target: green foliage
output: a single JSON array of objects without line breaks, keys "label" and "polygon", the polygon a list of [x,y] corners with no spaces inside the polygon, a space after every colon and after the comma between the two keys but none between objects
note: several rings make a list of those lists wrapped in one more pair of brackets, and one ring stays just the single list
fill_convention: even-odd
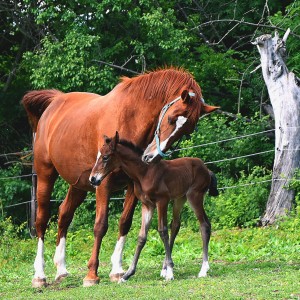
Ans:
[{"label": "green foliage", "polygon": [[264,210],[269,193],[271,176],[270,171],[260,167],[254,167],[251,173],[246,176],[244,172],[241,172],[240,179],[236,182],[230,179],[221,181],[219,185],[221,189],[221,194],[216,198],[210,197],[207,202],[207,210],[211,220],[213,228],[218,229],[222,228],[245,227],[254,226],[258,224],[260,216],[261,216]]},{"label": "green foliage", "polygon": [[6,169],[0,169],[0,220],[5,218],[7,216],[12,216],[14,221],[19,224],[25,221],[27,217],[26,212],[26,204],[21,204],[21,209],[17,209],[18,206],[7,207],[8,206],[28,201],[30,200],[30,182],[24,179],[20,178],[14,178],[22,175],[23,168],[21,163],[17,163]]},{"label": "green foliage", "polygon": [[299,218],[300,214],[300,169],[297,169],[292,179],[291,180],[288,188],[294,190],[295,192],[295,203],[294,212],[299,215],[298,216]]},{"label": "green foliage", "polygon": [[[300,33],[300,29],[298,25],[300,21],[300,1],[297,0],[292,2],[291,4],[287,6],[285,10],[285,14],[281,11],[279,11],[272,16],[270,16],[270,20],[275,26],[279,26],[287,31],[289,27],[294,34],[299,35]],[[290,35],[287,41],[288,58],[286,62],[289,70],[295,72],[299,77],[300,71],[300,63],[299,42],[299,38],[292,35]],[[284,32],[281,31],[280,34],[281,38],[283,36]]]},{"label": "green foliage", "polygon": [[[273,150],[274,146],[269,137],[265,134],[261,134],[242,138],[242,136],[260,132],[267,130],[268,122],[266,118],[261,119],[257,116],[250,120],[246,119],[240,115],[235,119],[223,115],[213,114],[208,117],[200,119],[197,130],[193,132],[190,139],[181,143],[181,150],[179,154],[180,157],[188,156],[201,158],[207,164],[210,169],[222,177],[232,178],[238,178],[241,171],[247,172],[257,165],[261,165],[271,169],[273,157],[273,152],[270,153],[243,158],[230,160],[226,160],[242,156],[249,155],[264,151]],[[211,164],[211,162],[225,159],[225,161]]]},{"label": "green foliage", "polygon": [[61,42],[57,41],[53,41],[49,36],[42,41],[43,49],[34,53],[27,53],[24,57],[26,62],[31,69],[31,82],[36,89],[49,88],[56,88],[65,91],[87,91],[100,92],[111,88],[115,82],[111,74],[106,68],[100,73],[95,63],[92,63],[93,53],[97,48],[98,37],[87,34],[87,33],[70,30]]}]

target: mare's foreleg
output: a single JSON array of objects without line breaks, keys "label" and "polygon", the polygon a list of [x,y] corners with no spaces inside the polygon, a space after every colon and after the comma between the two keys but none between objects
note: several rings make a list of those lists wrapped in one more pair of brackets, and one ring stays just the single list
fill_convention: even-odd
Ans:
[{"label": "mare's foreleg", "polygon": [[135,196],[132,182],[127,187],[126,197],[125,198],[123,211],[121,217],[119,221],[119,233],[118,240],[115,247],[114,251],[111,257],[112,269],[110,273],[110,277],[111,281],[119,281],[120,279],[125,273],[122,267],[122,259],[123,249],[125,244],[126,236],[131,228],[134,211],[138,200]]},{"label": "mare's foreleg", "polygon": [[88,287],[86,286],[91,286],[99,283],[98,271],[99,261],[99,253],[103,237],[104,237],[107,231],[108,227],[108,203],[110,195],[109,191],[110,191],[111,187],[110,183],[111,177],[107,176],[104,182],[100,186],[96,188],[96,215],[94,227],[94,243],[91,256],[88,263],[88,267],[89,271],[83,281],[83,286]]},{"label": "mare's foreleg", "polygon": [[69,275],[68,274],[66,267],[65,255],[66,249],[66,241],[67,231],[70,224],[73,218],[76,209],[84,200],[86,196],[87,192],[77,189],[71,185],[70,186],[67,195],[65,199],[59,208],[58,231],[55,254],[53,259],[57,269],[55,280],[59,280]]},{"label": "mare's foreleg", "polygon": [[158,229],[159,233],[164,245],[165,251],[165,257],[162,270],[161,272],[161,276],[165,278],[167,280],[174,280],[173,269],[174,266],[171,255],[171,251],[169,241],[168,229],[167,218],[167,214],[169,199],[163,199],[157,202],[158,222]]},{"label": "mare's foreleg", "polygon": [[46,281],[46,277],[44,271],[44,239],[45,233],[50,216],[50,199],[54,184],[56,179],[58,175],[55,169],[52,165],[39,163],[36,167],[37,175],[37,208],[36,221],[35,226],[38,239],[38,243],[37,252],[34,264],[35,273],[32,282],[32,287],[41,287],[47,285]]},{"label": "mare's foreleg", "polygon": [[127,271],[122,277],[119,282],[123,282],[130,278],[131,276],[135,274],[136,268],[140,254],[146,242],[147,238],[147,236],[151,222],[152,216],[153,216],[154,206],[151,206],[147,207],[144,203],[142,206],[142,223],[138,238],[138,241],[136,249],[133,260],[131,264],[131,265]]},{"label": "mare's foreleg", "polygon": [[203,247],[203,260],[201,269],[198,275],[198,277],[206,277],[207,275],[207,271],[209,270],[208,255],[208,247],[211,234],[211,225],[209,220],[205,212],[203,204],[204,202],[204,193],[197,192],[193,191],[188,196],[189,201],[200,223],[200,227],[202,239]]}]

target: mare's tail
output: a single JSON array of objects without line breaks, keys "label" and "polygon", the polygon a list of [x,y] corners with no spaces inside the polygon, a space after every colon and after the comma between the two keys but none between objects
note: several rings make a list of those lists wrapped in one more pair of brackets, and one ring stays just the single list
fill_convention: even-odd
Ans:
[{"label": "mare's tail", "polygon": [[25,94],[21,102],[24,107],[26,111],[28,116],[29,122],[33,130],[33,132],[36,132],[38,122],[43,113],[50,104],[54,99],[54,97],[59,95],[63,93],[59,91],[54,89],[52,90],[41,90],[31,91]]},{"label": "mare's tail", "polygon": [[212,196],[218,196],[219,194],[219,193],[217,189],[217,179],[215,175],[212,171],[209,171],[211,179],[210,185],[209,188],[209,195]]}]

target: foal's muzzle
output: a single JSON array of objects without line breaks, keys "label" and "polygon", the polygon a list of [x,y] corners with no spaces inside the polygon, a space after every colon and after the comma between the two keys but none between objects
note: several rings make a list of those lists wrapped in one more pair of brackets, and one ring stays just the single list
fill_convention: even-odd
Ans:
[{"label": "foal's muzzle", "polygon": [[92,186],[93,185],[95,187],[100,185],[102,180],[101,181],[101,176],[100,178],[99,174],[95,174],[97,175],[90,176],[89,180]]}]

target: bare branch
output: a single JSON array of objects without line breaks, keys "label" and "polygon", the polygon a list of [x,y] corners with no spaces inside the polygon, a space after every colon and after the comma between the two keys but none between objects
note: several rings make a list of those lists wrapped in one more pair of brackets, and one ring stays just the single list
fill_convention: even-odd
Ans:
[{"label": "bare branch", "polygon": [[[198,29],[198,27],[202,27],[209,26],[215,23],[230,22],[238,23],[239,24],[243,24],[251,26],[266,28],[273,29],[273,30],[286,31],[286,29],[279,27],[271,25],[262,24],[258,24],[249,22],[242,20],[224,19],[220,19],[216,20],[212,20],[201,24],[191,29]],[[300,38],[300,35],[290,32],[291,35],[295,37]]]},{"label": "bare branch", "polygon": [[115,65],[114,64],[99,60],[93,60],[93,61],[98,63],[107,65],[113,68],[119,69],[133,74],[139,75],[140,73],[121,66]]}]

